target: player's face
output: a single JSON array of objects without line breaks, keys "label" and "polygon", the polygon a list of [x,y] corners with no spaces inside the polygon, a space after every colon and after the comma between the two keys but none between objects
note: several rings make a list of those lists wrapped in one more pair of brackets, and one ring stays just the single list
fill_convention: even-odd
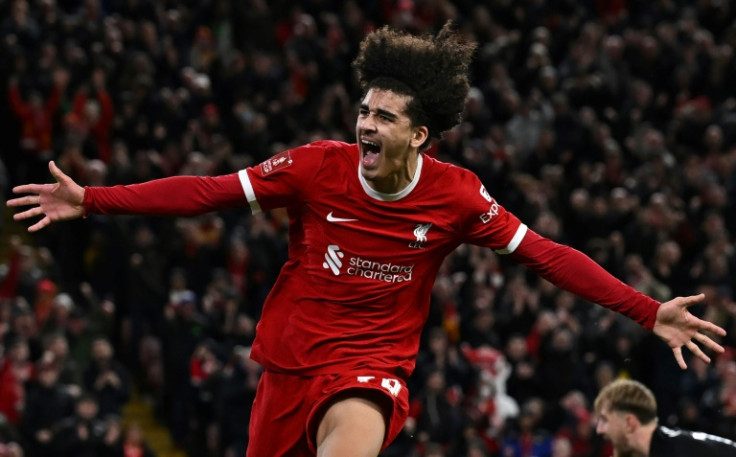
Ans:
[{"label": "player's face", "polygon": [[406,187],[413,179],[417,164],[417,150],[427,137],[427,127],[414,127],[406,113],[406,107],[410,100],[409,96],[386,90],[370,89],[362,101],[356,124],[356,137],[361,156],[360,172],[369,185],[376,190],[387,193],[395,193]]},{"label": "player's face", "polygon": [[611,442],[615,450],[624,455],[630,451],[627,429],[626,418],[626,413],[618,411],[612,411],[608,406],[601,409],[598,414],[596,428],[596,432],[601,435],[606,439]]}]

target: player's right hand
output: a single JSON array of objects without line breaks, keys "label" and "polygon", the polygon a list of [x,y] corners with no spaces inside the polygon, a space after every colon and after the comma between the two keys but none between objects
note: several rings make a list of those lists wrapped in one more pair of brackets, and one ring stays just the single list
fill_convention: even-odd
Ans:
[{"label": "player's right hand", "polygon": [[8,207],[32,206],[31,208],[13,215],[16,221],[42,216],[38,222],[28,227],[28,232],[35,232],[47,226],[53,222],[78,218],[84,216],[84,209],[83,205],[85,190],[59,169],[54,162],[50,160],[49,169],[56,183],[46,184],[28,184],[16,186],[12,190],[14,194],[28,194],[21,197],[14,198],[7,201]]}]

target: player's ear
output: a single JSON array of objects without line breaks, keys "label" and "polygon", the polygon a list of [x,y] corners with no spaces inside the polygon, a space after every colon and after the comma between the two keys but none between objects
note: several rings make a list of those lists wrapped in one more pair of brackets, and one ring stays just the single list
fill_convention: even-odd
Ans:
[{"label": "player's ear", "polygon": [[625,415],[625,425],[626,431],[630,433],[635,431],[638,427],[639,426],[639,422],[635,415],[629,413]]},{"label": "player's ear", "polygon": [[427,139],[429,135],[428,128],[425,126],[414,127],[412,134],[412,138],[411,136],[410,143],[411,147],[415,148],[419,148]]}]

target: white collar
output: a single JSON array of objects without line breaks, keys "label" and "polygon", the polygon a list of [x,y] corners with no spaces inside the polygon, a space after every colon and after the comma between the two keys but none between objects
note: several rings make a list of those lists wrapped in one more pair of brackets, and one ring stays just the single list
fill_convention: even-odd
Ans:
[{"label": "white collar", "polygon": [[358,174],[359,180],[365,192],[372,198],[383,201],[396,201],[406,196],[415,188],[419,181],[423,164],[423,154],[419,152],[417,162],[417,167],[412,181],[403,189],[395,193],[384,193],[377,191],[370,187],[360,172],[360,165],[358,168]]}]

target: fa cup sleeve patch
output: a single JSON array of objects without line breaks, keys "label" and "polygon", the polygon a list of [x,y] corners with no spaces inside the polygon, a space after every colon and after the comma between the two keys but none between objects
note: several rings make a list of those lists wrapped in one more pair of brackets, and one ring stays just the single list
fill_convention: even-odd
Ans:
[{"label": "fa cup sleeve patch", "polygon": [[261,172],[262,175],[265,176],[276,171],[287,167],[291,165],[293,161],[290,156],[289,150],[287,150],[273,156],[260,164]]}]

